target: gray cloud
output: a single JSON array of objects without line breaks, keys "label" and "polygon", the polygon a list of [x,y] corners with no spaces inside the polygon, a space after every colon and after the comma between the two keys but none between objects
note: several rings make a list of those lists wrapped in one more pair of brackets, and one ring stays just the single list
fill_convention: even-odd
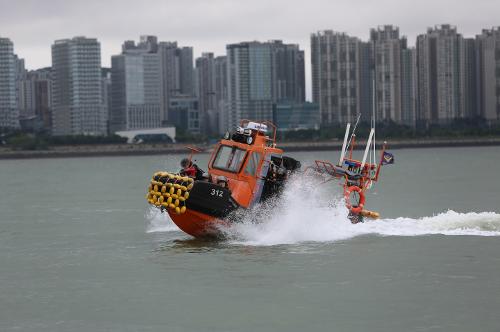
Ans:
[{"label": "gray cloud", "polygon": [[368,38],[370,28],[385,24],[399,25],[401,33],[407,36],[412,45],[417,35],[425,32],[427,27],[443,23],[457,25],[460,32],[466,36],[473,36],[485,28],[499,25],[500,2],[492,0],[469,1],[443,0],[423,0],[419,1],[399,0],[364,0],[342,1],[316,0],[256,0],[250,1],[228,0],[88,0],[84,1],[54,0],[0,0],[0,36],[12,38],[16,53],[25,58],[27,67],[34,68],[50,65],[50,45],[57,39],[81,35],[98,38],[101,43],[103,65],[109,66],[111,55],[119,53],[123,40],[136,39],[142,34],[156,34],[160,40],[177,41],[182,45],[193,46],[196,56],[208,50],[220,54],[225,53],[225,44],[247,40],[282,39],[287,42],[298,43],[308,54],[310,33],[320,30],[329,29],[346,32],[364,39]]}]

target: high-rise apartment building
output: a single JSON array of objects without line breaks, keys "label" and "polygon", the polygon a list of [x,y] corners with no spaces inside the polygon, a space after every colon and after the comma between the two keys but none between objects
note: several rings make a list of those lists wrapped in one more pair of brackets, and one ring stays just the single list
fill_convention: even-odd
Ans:
[{"label": "high-rise apartment building", "polygon": [[176,96],[192,96],[195,94],[193,56],[193,51],[192,47],[178,47],[177,42],[160,42],[158,45],[158,53],[160,57],[162,94],[162,107],[165,113],[165,121],[169,121],[168,109],[169,99]]},{"label": "high-rise apartment building", "polygon": [[284,101],[292,101],[297,103],[301,103],[305,102],[305,74],[304,51],[299,49],[299,45],[293,44],[285,44],[280,40],[270,41],[269,43],[272,49],[271,53],[272,59],[272,97],[275,102]]},{"label": "high-rise apartment building", "polygon": [[461,50],[461,58],[462,58],[460,71],[462,71],[460,88],[461,90],[461,109],[462,107],[461,115],[465,118],[474,118],[479,116],[478,101],[478,93],[477,89],[478,83],[478,65],[476,47],[476,40],[473,38],[464,38]]},{"label": "high-rise apartment building", "polygon": [[111,68],[101,68],[101,88],[102,102],[105,107],[106,112],[105,113],[105,117],[107,128],[108,135],[110,132],[110,113],[112,108],[111,87]]},{"label": "high-rise apartment building", "polygon": [[417,77],[416,54],[416,48],[406,48],[401,50],[401,78],[400,82],[401,86],[401,114],[400,123],[412,127],[416,127],[417,105]]},{"label": "high-rise apartment building", "polygon": [[[360,51],[361,43],[358,38],[349,36],[347,34],[326,30],[328,31],[318,32],[311,35],[312,90],[313,102],[318,103],[320,108],[321,116],[321,124],[326,126],[343,123],[356,120],[357,116],[361,113],[361,94],[360,79],[362,76],[360,69]],[[364,76],[370,75],[366,72]]]},{"label": "high-rise apartment building", "polygon": [[227,45],[227,58],[228,100],[226,106],[226,122],[222,129],[223,130],[237,126],[241,119],[268,120],[272,120],[272,107],[273,101],[272,88],[273,84],[272,79],[272,50],[269,43],[251,42],[243,42],[238,44],[233,44]]},{"label": "high-rise apartment building", "polygon": [[26,71],[18,81],[19,109],[21,125],[26,129],[28,128],[32,130],[50,132],[51,130],[51,98],[52,90],[51,67],[32,71]]},{"label": "high-rise apartment building", "polygon": [[105,106],[102,102],[101,77],[101,63],[100,44],[97,39],[82,37],[76,37],[71,39],[57,40],[52,46],[53,93],[52,128],[52,135],[106,135],[107,131],[105,114],[106,114]]},{"label": "high-rise apartment building", "polygon": [[141,36],[138,44],[133,41],[126,41],[122,47],[122,54],[112,57],[111,80],[112,110],[110,116],[111,131],[115,131],[163,127],[173,123],[170,116],[171,99],[175,97],[194,97],[195,90],[192,48],[188,47],[179,48],[176,42],[159,42],[156,36]]},{"label": "high-rise apartment building", "polygon": [[13,44],[8,38],[0,38],[0,128],[19,128],[19,116],[18,101],[16,77],[17,57],[14,55]]},{"label": "high-rise apartment building", "polygon": [[227,56],[219,56],[215,58],[215,82],[216,102],[217,104],[222,101],[227,99],[227,76],[228,72],[227,67]]},{"label": "high-rise apartment building", "polygon": [[156,37],[150,36],[142,36],[140,41],[137,45],[132,41],[126,41],[122,47],[122,54],[113,56],[111,60],[111,97],[110,128],[112,132],[127,130],[153,128],[159,128],[166,119],[166,113],[163,106],[162,74],[160,57]]},{"label": "high-rise apartment building", "polygon": [[373,46],[371,42],[359,42],[359,96],[358,100],[360,107],[359,107],[361,115],[361,121],[366,122],[370,122],[373,116],[374,109],[373,105],[374,81]]},{"label": "high-rise apartment building", "polygon": [[390,120],[401,124],[402,116],[402,96],[401,85],[402,71],[401,65],[402,57],[402,50],[406,49],[406,38],[400,38],[399,33],[399,28],[387,25],[375,29],[371,29],[370,33],[373,50],[374,67],[375,75],[375,95],[376,115],[378,121],[385,121]]},{"label": "high-rise apartment building", "polygon": [[49,66],[48,68],[44,68],[34,71],[36,72],[35,89],[35,115],[38,121],[41,121],[42,128],[47,132],[51,132],[52,127],[52,70]]},{"label": "high-rise apartment building", "polygon": [[197,58],[195,63],[197,82],[197,89],[196,94],[199,100],[199,105],[200,121],[202,125],[201,130],[204,133],[210,134],[217,133],[217,128],[213,125],[217,123],[216,114],[217,106],[216,89],[216,63],[213,53],[203,53],[201,57]]},{"label": "high-rise apartment building", "polygon": [[219,56],[215,58],[215,90],[216,116],[212,118],[214,119],[213,127],[216,128],[216,132],[220,134],[225,133],[223,132],[228,129],[226,125],[227,121],[227,117],[225,115],[226,105],[228,98],[228,81],[227,77],[228,73],[227,66],[227,56]]},{"label": "high-rise apartment building", "polygon": [[26,70],[24,60],[16,58],[16,77],[17,99],[17,103],[19,112],[19,116],[20,120],[33,117],[35,113],[34,88],[34,75]]},{"label": "high-rise apartment building", "polygon": [[391,25],[385,25],[375,29],[371,29],[370,33],[373,52],[375,95],[374,99],[377,121],[392,121],[399,124],[404,124],[410,126],[415,126],[416,114],[416,89],[415,85],[416,73],[415,50],[407,48],[407,41],[405,36],[401,37],[399,33],[399,28]]},{"label": "high-rise apartment building", "polygon": [[305,98],[304,53],[299,49],[298,45],[286,44],[279,40],[265,42],[245,42],[227,45],[227,59],[221,58],[221,66],[226,62],[227,79],[220,70],[216,70],[217,75],[216,84],[217,90],[216,94],[219,105],[221,98],[226,94],[224,84],[227,88],[227,99],[224,105],[225,110],[220,118],[220,132],[237,125],[241,119],[272,120],[273,116],[273,103],[284,101],[303,102]]},{"label": "high-rise apartment building", "polygon": [[426,34],[420,35],[417,38],[418,99],[418,121],[422,123],[443,124],[448,123],[454,119],[465,117],[465,111],[462,98],[464,90],[462,74],[464,66],[463,37],[457,33],[456,27],[448,25],[441,25],[434,28],[429,28]]},{"label": "high-rise apartment building", "polygon": [[500,28],[496,27],[489,30],[483,30],[481,34],[476,36],[477,74],[477,103],[478,115],[489,121],[500,121]]}]

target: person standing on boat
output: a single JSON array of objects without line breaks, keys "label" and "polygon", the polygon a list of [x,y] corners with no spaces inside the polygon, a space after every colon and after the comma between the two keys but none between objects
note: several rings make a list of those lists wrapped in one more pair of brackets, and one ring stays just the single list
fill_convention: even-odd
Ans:
[{"label": "person standing on boat", "polygon": [[186,176],[193,178],[197,180],[202,180],[204,171],[200,169],[197,165],[192,163],[192,161],[187,158],[183,158],[180,163],[182,168],[180,172],[181,175]]}]

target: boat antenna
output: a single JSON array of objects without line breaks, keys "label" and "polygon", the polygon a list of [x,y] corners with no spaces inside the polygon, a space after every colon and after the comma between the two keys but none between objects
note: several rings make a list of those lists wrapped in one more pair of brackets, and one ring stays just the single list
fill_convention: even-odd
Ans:
[{"label": "boat antenna", "polygon": [[375,79],[375,75],[373,75],[372,84],[372,110],[371,125],[373,132],[373,146],[372,153],[370,158],[371,159],[371,164],[374,164],[376,168],[377,166],[376,151],[376,132],[375,127],[376,129],[376,102],[375,97],[376,99]]}]

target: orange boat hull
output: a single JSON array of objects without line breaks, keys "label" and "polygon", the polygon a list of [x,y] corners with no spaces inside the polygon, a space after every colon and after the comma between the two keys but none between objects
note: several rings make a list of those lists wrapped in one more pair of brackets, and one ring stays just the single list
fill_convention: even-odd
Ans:
[{"label": "orange boat hull", "polygon": [[188,209],[184,214],[177,214],[169,209],[168,211],[169,215],[172,220],[181,230],[190,235],[198,238],[203,237],[219,237],[223,235],[223,229],[229,227],[229,223],[209,215]]}]

